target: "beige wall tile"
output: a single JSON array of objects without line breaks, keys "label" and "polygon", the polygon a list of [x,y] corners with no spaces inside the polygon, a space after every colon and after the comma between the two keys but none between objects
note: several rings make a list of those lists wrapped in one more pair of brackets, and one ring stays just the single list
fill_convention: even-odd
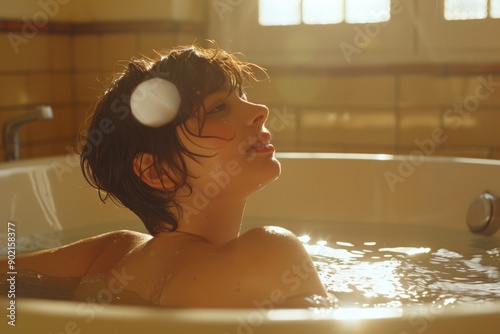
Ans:
[{"label": "beige wall tile", "polygon": [[374,145],[389,146],[395,146],[395,115],[392,111],[380,110],[359,111],[341,110],[303,110],[300,115],[299,136],[301,143],[310,145],[313,144],[325,145],[325,144],[341,146],[346,145],[359,145],[370,146]]},{"label": "beige wall tile", "polygon": [[37,158],[42,157],[59,155],[63,155],[68,153],[68,147],[72,147],[75,143],[70,139],[63,139],[55,140],[49,143],[31,143],[24,147],[22,153],[22,158]]},{"label": "beige wall tile", "polygon": [[24,45],[19,48],[19,51],[16,56],[20,58],[21,66],[22,70],[45,70],[49,68],[50,60],[49,43],[49,39],[48,35],[44,34],[38,34],[32,38]]},{"label": "beige wall tile", "polygon": [[171,33],[143,33],[138,36],[138,46],[137,50],[140,55],[144,55],[150,57],[155,57],[153,50],[160,51],[169,49],[174,46],[174,35]]},{"label": "beige wall tile", "polygon": [[439,106],[451,107],[455,104],[460,103],[472,106],[477,105],[487,105],[500,104],[500,76],[491,76],[489,75],[477,76],[466,75],[462,76],[442,76],[420,75],[403,75],[400,81],[400,104],[404,107]]},{"label": "beige wall tile", "polygon": [[77,134],[84,130],[86,127],[86,122],[88,115],[90,115],[93,111],[94,105],[92,104],[84,104],[76,106],[75,111],[75,120],[76,130]]},{"label": "beige wall tile", "polygon": [[66,74],[61,73],[56,74],[46,73],[27,74],[27,85],[28,99],[26,103],[33,104],[45,104],[49,105],[63,103],[71,103],[73,100],[72,75],[68,73]]},{"label": "beige wall tile", "polygon": [[278,144],[290,146],[295,146],[298,138],[298,124],[299,119],[298,114],[298,110],[292,108],[282,107],[269,107],[269,114],[268,118],[266,122],[266,127],[271,133],[273,137],[273,143]]},{"label": "beige wall tile", "polygon": [[331,143],[313,144],[312,144],[301,142],[297,145],[297,151],[302,152],[333,152],[344,153],[344,148],[335,144]]},{"label": "beige wall tile", "polygon": [[80,71],[75,74],[75,94],[76,102],[80,103],[85,102],[94,102],[98,96],[102,93],[104,87],[102,83],[98,82],[97,77],[96,71]]},{"label": "beige wall tile", "polygon": [[171,19],[195,21],[203,21],[205,18],[205,1],[195,0],[167,0],[163,1],[151,0],[136,1],[128,0],[110,0],[106,1],[98,0],[88,0],[86,1],[71,1],[62,8],[65,12],[68,8],[71,12],[67,14],[72,20],[85,22],[92,21],[106,21],[149,20],[167,20]]},{"label": "beige wall tile", "polygon": [[137,38],[136,34],[110,34],[101,36],[101,52],[102,56],[101,65],[104,68],[113,68],[118,61],[124,61],[128,62],[132,57],[136,55],[137,51]]},{"label": "beige wall tile", "polygon": [[14,71],[23,70],[22,66],[20,56],[19,58],[10,40],[12,33],[0,33],[0,52],[1,56],[0,67],[0,71]]},{"label": "beige wall tile", "polygon": [[53,88],[52,103],[72,103],[74,99],[73,87],[74,83],[74,77],[72,73],[68,72],[58,72],[53,74],[51,79],[52,81]]},{"label": "beige wall tile", "polygon": [[[228,3],[240,2],[237,7],[230,6],[228,11],[208,10],[210,31],[222,45],[230,45],[237,50],[252,56],[253,60],[257,59],[276,64],[280,62],[300,64],[340,64],[344,65],[374,62],[387,63],[389,59],[397,59],[405,55],[410,58],[414,52],[414,34],[415,14],[412,10],[413,4],[408,5],[403,11],[394,12],[389,23],[362,24],[309,25],[305,24],[282,27],[264,27],[259,25],[258,18],[258,1],[228,1]],[[345,48],[357,50],[351,53]],[[213,4],[222,3],[214,0]],[[280,14],[278,9],[276,15]]]},{"label": "beige wall tile", "polygon": [[[362,153],[411,153],[419,148],[414,141],[430,140],[434,129],[446,128],[446,140],[434,148],[432,155],[500,158],[500,132],[495,124],[500,124],[500,75],[483,74],[445,75],[438,71],[433,74],[415,74],[411,75],[367,73],[359,74],[313,74],[289,75],[281,73],[273,74],[272,64],[285,65],[274,60],[269,63],[270,82],[256,83],[249,96],[251,101],[267,104],[270,109],[267,125],[273,134],[273,141],[278,151],[351,152]],[[1,57],[0,74],[0,126],[6,119],[32,111],[33,105],[45,103],[53,105],[55,117],[52,121],[24,126],[22,132],[23,152],[38,156],[64,153],[68,140],[60,138],[73,138],[81,121],[115,71],[122,69],[115,66],[117,61],[129,59],[140,54],[150,55],[153,49],[160,50],[179,44],[204,43],[204,38],[194,33],[137,33],[81,35],[77,36],[36,34],[15,49],[4,32],[0,37],[0,51]],[[453,105],[466,103],[472,111],[469,117],[446,113]],[[283,120],[274,111],[286,110],[296,116]],[[306,64],[316,64],[316,56],[312,56]],[[292,54],[289,59],[297,59],[303,56]],[[318,64],[326,58],[318,55]],[[373,51],[365,49],[362,56]],[[395,114],[397,106],[400,114]],[[28,104],[26,111],[22,106]]]},{"label": "beige wall tile", "polygon": [[29,134],[30,142],[45,141],[49,139],[65,137],[75,137],[74,121],[73,123],[74,116],[73,109],[53,107],[54,118],[50,120],[39,121],[26,124],[26,128]]},{"label": "beige wall tile", "polygon": [[421,75],[403,75],[400,79],[400,103],[402,107],[443,106],[450,106],[463,100],[466,83],[465,79],[461,77]]},{"label": "beige wall tile", "polygon": [[92,34],[86,35],[78,35],[73,38],[73,48],[74,66],[76,70],[89,69],[97,69],[101,67],[101,40],[98,35]]},{"label": "beige wall tile", "polygon": [[500,160],[500,148],[493,148],[490,153],[490,154],[489,158],[497,160]]},{"label": "beige wall tile", "polygon": [[[171,18],[181,21],[196,22],[206,22],[206,13],[208,10],[212,10],[211,6],[214,2],[210,2],[210,8],[208,2],[195,0],[171,0],[171,10],[168,11]],[[232,2],[236,4],[233,6],[238,6],[237,2]]]},{"label": "beige wall tile", "polygon": [[393,107],[395,99],[395,79],[391,76],[330,76],[308,75],[279,75],[273,76],[272,69],[268,69],[272,80],[259,83],[258,88],[254,90],[255,97],[264,103],[300,106],[331,107]]},{"label": "beige wall tile", "polygon": [[281,152],[297,152],[298,150],[298,149],[297,145],[292,143],[288,144],[284,143],[274,143],[273,145],[275,146],[276,152],[280,153]]},{"label": "beige wall tile", "polygon": [[[418,12],[422,22],[419,26],[418,42],[422,47],[422,52],[427,53],[431,53],[434,58],[437,56],[446,56],[448,61],[456,59],[467,58],[473,57],[478,54],[488,54],[488,50],[498,50],[500,44],[497,39],[492,39],[489,33],[498,30],[499,20],[485,19],[487,20],[466,20],[446,21],[443,15],[443,1],[420,1],[414,4],[419,6]],[[430,18],[427,20],[423,20],[424,17]]]},{"label": "beige wall tile", "polygon": [[51,35],[49,38],[50,52],[50,68],[56,70],[69,70],[73,68],[72,37],[68,35],[59,34],[55,35]]},{"label": "beige wall tile", "polygon": [[29,99],[28,88],[28,81],[26,75],[0,75],[0,106],[13,106],[22,105],[28,103]]},{"label": "beige wall tile", "polygon": [[51,104],[53,101],[53,93],[54,89],[53,82],[53,76],[49,74],[30,74],[27,76],[28,84],[28,104]]},{"label": "beige wall tile", "polygon": [[[475,83],[473,84],[474,92],[473,96],[477,97],[481,106],[500,106],[500,75],[485,74],[480,76],[475,77],[476,80],[470,80]],[[468,103],[472,106],[475,104],[473,100]]]},{"label": "beige wall tile", "polygon": [[470,117],[444,117],[444,124],[446,131],[448,137],[445,144],[451,146],[500,146],[500,133],[499,129],[500,119],[500,111],[495,109],[491,110],[483,109],[470,113]]},{"label": "beige wall tile", "polygon": [[176,34],[174,38],[174,43],[177,45],[187,45],[198,44],[204,42],[204,36],[199,34],[193,33],[181,33],[183,32]]},{"label": "beige wall tile", "polygon": [[415,145],[415,140],[426,138],[432,136],[432,130],[441,126],[441,115],[442,113],[440,109],[431,109],[424,109],[402,110],[399,114],[399,145],[406,146],[410,146]]}]

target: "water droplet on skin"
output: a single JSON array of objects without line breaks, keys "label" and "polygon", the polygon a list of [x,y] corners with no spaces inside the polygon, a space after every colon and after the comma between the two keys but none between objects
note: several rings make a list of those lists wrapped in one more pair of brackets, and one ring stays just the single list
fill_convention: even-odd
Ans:
[{"label": "water droplet on skin", "polygon": [[213,171],[216,172],[220,171],[222,167],[221,164],[221,162],[219,161],[214,161],[213,164]]}]

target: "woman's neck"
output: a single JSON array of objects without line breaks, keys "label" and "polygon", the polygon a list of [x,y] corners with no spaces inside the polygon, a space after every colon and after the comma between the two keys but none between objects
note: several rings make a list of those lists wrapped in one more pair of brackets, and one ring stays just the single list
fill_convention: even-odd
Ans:
[{"label": "woman's neck", "polygon": [[184,232],[199,236],[211,243],[218,244],[227,242],[239,236],[239,234],[243,215],[246,202],[246,198],[224,196],[210,199],[206,197],[197,199],[196,195],[190,196],[191,200],[180,203],[182,209],[180,217],[178,219],[178,232]]}]

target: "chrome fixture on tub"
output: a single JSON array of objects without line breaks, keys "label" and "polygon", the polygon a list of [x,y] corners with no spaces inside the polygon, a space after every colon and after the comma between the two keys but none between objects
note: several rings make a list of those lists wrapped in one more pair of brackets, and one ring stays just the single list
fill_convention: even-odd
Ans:
[{"label": "chrome fixture on tub", "polygon": [[20,156],[20,127],[25,123],[40,120],[48,120],[53,118],[53,112],[51,106],[37,106],[35,111],[12,119],[5,122],[3,132],[3,141],[5,154],[4,157],[6,161],[13,160],[19,160]]},{"label": "chrome fixture on tub", "polygon": [[493,235],[500,227],[500,200],[495,196],[488,192],[484,192],[470,204],[467,214],[467,224],[471,232],[486,235]]}]

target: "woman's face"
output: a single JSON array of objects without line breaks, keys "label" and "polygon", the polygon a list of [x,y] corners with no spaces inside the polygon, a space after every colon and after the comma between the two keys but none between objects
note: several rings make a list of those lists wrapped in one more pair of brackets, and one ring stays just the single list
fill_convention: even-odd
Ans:
[{"label": "woman's face", "polygon": [[[252,193],[278,177],[280,173],[280,164],[274,155],[275,149],[270,143],[271,137],[265,126],[269,111],[266,106],[249,102],[244,95],[240,96],[238,90],[231,91],[226,87],[207,96],[203,102],[204,107],[199,112],[204,114],[204,124],[200,137],[191,135],[178,128],[179,134],[183,143],[189,151],[206,156],[195,161],[186,157],[188,172],[193,176],[187,180],[190,185],[209,196],[209,193],[217,195],[238,191],[245,195]],[[193,133],[198,133],[198,117],[193,117],[186,122],[186,127]]]}]

